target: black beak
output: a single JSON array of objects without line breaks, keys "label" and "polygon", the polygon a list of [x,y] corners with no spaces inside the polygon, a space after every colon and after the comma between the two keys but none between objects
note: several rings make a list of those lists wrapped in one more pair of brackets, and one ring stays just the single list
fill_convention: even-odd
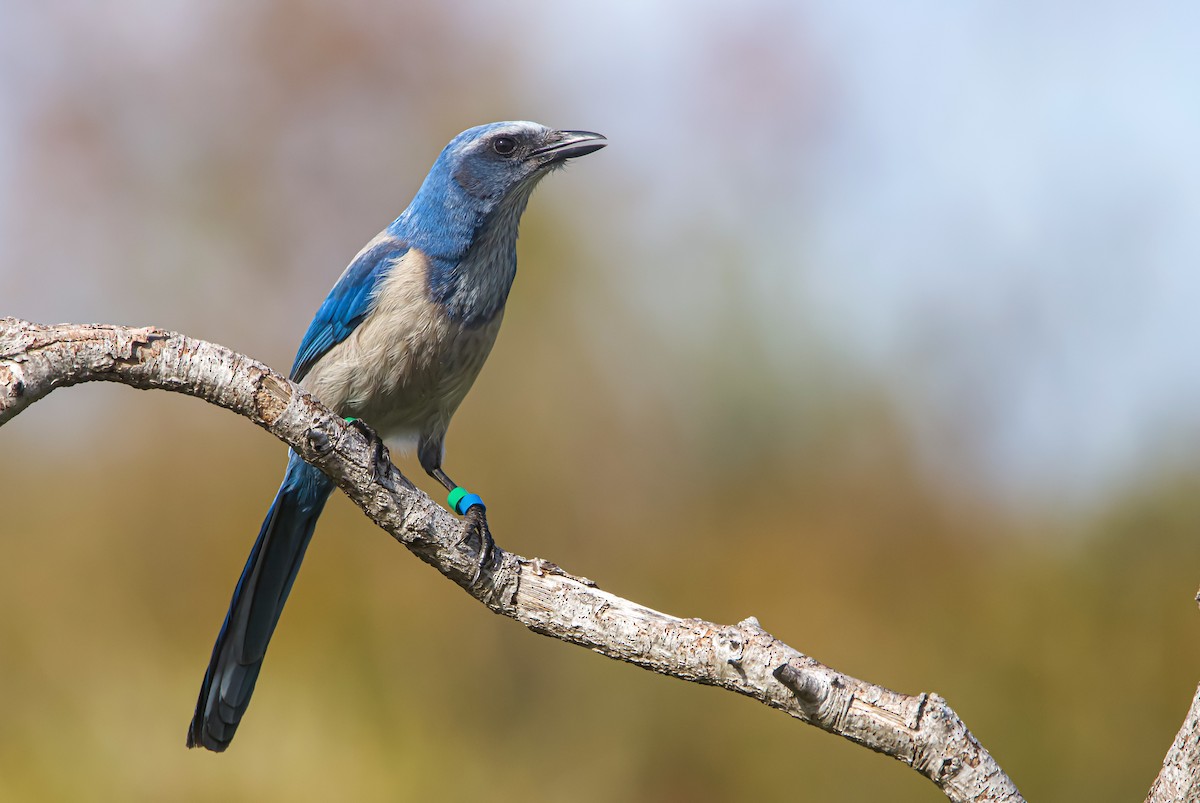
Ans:
[{"label": "black beak", "polygon": [[568,159],[582,156],[595,152],[608,144],[604,136],[595,132],[572,130],[553,131],[547,136],[545,145],[531,152],[530,156],[538,159],[542,165],[558,164]]}]

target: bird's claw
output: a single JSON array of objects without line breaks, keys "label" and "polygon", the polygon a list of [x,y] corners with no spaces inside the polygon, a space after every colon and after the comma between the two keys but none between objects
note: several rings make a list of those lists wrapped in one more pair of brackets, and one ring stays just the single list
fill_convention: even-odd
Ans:
[{"label": "bird's claw", "polygon": [[470,584],[470,588],[476,588],[484,574],[485,570],[491,572],[496,550],[495,543],[488,526],[485,509],[482,505],[472,505],[465,514],[469,522],[471,530],[479,536],[479,550],[475,570]]},{"label": "bird's claw", "polygon": [[391,472],[392,464],[389,451],[386,445],[374,429],[358,418],[348,419],[348,423],[362,434],[369,444],[372,451],[372,477],[374,482],[394,492],[395,488],[391,480]]}]

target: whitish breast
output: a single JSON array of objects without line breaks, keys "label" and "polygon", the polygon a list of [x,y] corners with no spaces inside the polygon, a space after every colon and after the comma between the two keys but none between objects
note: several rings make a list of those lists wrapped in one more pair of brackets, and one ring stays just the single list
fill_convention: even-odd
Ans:
[{"label": "whitish breast", "polygon": [[467,330],[448,318],[440,306],[430,300],[425,256],[414,249],[399,258],[377,289],[373,310],[347,339],[336,345],[312,368],[302,384],[318,398],[341,415],[359,417],[386,438],[409,439],[424,434],[444,434],[451,417],[469,389],[491,349],[500,326],[502,311],[486,325]]}]

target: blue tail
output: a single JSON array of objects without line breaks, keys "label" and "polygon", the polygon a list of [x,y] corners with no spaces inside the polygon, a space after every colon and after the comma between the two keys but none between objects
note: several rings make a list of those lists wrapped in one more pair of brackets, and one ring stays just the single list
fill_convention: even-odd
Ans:
[{"label": "blue tail", "polygon": [[334,485],[320,470],[307,464],[291,452],[286,475],[264,522],[233,594],[231,605],[216,641],[187,737],[187,747],[201,746],[214,751],[222,751],[228,746],[249,703],[267,646],[292,586],[319,516]]}]

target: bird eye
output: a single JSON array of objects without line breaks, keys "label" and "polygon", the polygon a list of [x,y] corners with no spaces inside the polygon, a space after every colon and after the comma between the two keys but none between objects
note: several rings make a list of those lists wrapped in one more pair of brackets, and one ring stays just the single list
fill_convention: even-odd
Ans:
[{"label": "bird eye", "polygon": [[509,136],[500,136],[493,140],[492,147],[495,153],[502,156],[508,156],[513,154],[517,147],[517,143],[515,139]]}]

